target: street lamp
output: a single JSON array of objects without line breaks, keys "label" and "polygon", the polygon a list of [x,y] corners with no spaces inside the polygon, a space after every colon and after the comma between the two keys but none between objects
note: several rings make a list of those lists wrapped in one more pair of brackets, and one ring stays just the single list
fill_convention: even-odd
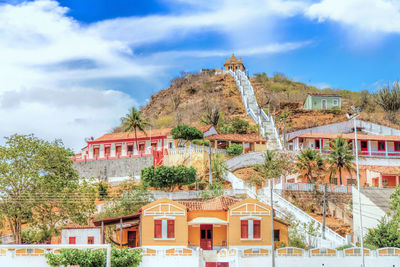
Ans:
[{"label": "street lamp", "polygon": [[362,108],[354,108],[353,106],[351,107],[355,113],[352,115],[346,114],[346,115],[349,120],[353,120],[354,124],[355,145],[356,161],[356,166],[357,184],[358,196],[359,206],[359,210],[360,230],[360,237],[361,249],[362,263],[362,267],[365,267],[365,257],[364,252],[363,233],[362,217],[361,200],[360,183],[359,170],[359,163],[358,150],[357,135],[357,131],[356,118],[360,115],[361,109]]}]

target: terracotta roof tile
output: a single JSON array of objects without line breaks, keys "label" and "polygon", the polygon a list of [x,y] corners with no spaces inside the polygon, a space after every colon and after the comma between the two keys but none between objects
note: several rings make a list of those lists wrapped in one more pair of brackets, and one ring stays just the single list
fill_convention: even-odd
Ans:
[{"label": "terracotta roof tile", "polygon": [[[102,142],[106,141],[127,140],[135,140],[135,136],[134,132],[120,132],[118,133],[111,133],[105,134],[102,136],[92,141],[89,142],[91,143]],[[143,138],[153,136],[151,137],[171,136],[171,132],[173,128],[164,128],[162,129],[151,129],[144,131],[146,132],[138,131],[137,132],[137,138]],[[212,126],[213,125],[204,125],[200,126],[194,126],[198,129],[204,133],[205,132],[209,130]]]},{"label": "terracotta roof tile", "polygon": [[89,220],[87,225],[81,225],[74,223],[69,223],[62,228],[65,229],[85,229],[94,228],[98,228],[98,227],[94,225],[94,223],[90,220]]},{"label": "terracotta roof tile", "polygon": [[317,96],[332,97],[341,97],[340,95],[336,94],[332,94],[316,93],[308,93],[308,95],[313,96]]},{"label": "terracotta roof tile", "polygon": [[227,196],[221,196],[216,198],[207,200],[195,199],[197,200],[177,200],[178,203],[185,205],[188,209],[189,211],[202,210],[228,210],[229,206],[230,206],[240,201],[240,200]]},{"label": "terracotta roof tile", "polygon": [[218,134],[207,137],[205,138],[212,141],[216,140],[221,141],[227,141],[246,142],[257,142],[266,141],[265,139],[258,135],[254,134]]}]

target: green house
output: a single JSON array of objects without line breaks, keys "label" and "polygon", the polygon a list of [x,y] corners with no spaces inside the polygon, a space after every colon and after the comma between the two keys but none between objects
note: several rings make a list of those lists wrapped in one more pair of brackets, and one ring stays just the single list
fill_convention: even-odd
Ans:
[{"label": "green house", "polygon": [[328,110],[336,107],[340,109],[341,107],[341,98],[339,95],[331,94],[315,94],[309,93],[303,105],[303,109],[310,110]]}]

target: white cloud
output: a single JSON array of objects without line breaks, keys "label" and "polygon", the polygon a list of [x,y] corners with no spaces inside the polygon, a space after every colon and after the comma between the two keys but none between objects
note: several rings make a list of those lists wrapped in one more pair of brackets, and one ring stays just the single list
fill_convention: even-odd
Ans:
[{"label": "white cloud", "polygon": [[[82,24],[68,16],[68,9],[53,0],[38,0],[31,2],[14,1],[0,5],[0,121],[0,137],[16,133],[33,133],[49,139],[62,138],[68,146],[77,150],[82,146],[84,137],[93,135],[97,136],[117,125],[120,117],[132,106],[138,104],[130,95],[119,91],[111,87],[99,86],[104,79],[130,79],[139,78],[158,83],[156,75],[162,76],[166,66],[176,57],[183,56],[186,52],[169,51],[157,54],[137,55],[133,49],[160,42],[177,42],[198,33],[216,32],[224,37],[228,43],[234,44],[235,51],[243,55],[278,53],[299,48],[307,44],[306,42],[279,42],[273,37],[275,20],[290,17],[303,12],[305,5],[301,1],[265,0],[242,1],[238,0],[211,1],[206,4],[189,0],[180,0],[170,3],[174,5],[187,5],[191,7],[182,12],[159,16],[130,17],[107,20],[91,24]],[[225,56],[231,53],[231,46],[220,50],[198,51],[191,57]],[[162,61],[156,60],[155,56],[163,54]]]},{"label": "white cloud", "polygon": [[381,33],[400,33],[400,2],[397,0],[322,0],[321,2],[311,5],[307,10],[306,15],[313,19],[317,19],[321,22],[328,20],[334,21],[344,25],[352,27],[358,31]]}]

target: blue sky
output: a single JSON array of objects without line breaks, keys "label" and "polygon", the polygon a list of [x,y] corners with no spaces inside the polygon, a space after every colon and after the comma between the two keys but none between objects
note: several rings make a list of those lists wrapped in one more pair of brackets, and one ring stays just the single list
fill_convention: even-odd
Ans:
[{"label": "blue sky", "polygon": [[276,72],[283,72],[293,79],[312,84],[321,88],[325,87],[375,91],[381,84],[399,79],[398,64],[400,60],[400,2],[390,0],[224,0],[206,1],[184,0],[150,0],[146,1],[128,0],[42,0],[38,1],[0,0],[0,78],[2,82],[0,89],[0,136],[16,133],[34,133],[46,139],[62,138],[67,145],[77,150],[84,144],[83,139],[88,136],[98,136],[117,125],[121,116],[132,106],[143,106],[151,95],[168,86],[171,79],[182,71],[196,71],[204,67],[214,68],[223,64],[225,58],[233,53],[242,58],[250,73],[265,72],[270,75]]}]

